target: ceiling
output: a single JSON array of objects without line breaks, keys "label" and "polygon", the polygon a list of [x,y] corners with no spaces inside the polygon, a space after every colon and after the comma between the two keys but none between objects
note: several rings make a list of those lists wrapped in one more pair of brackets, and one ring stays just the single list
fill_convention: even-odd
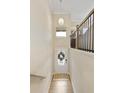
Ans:
[{"label": "ceiling", "polygon": [[61,13],[64,14],[70,14],[71,15],[71,19],[73,22],[77,22],[75,21],[80,22],[81,22],[86,15],[93,9],[94,5],[94,0],[49,0],[50,10],[51,8],[52,13],[56,13],[61,14]]}]

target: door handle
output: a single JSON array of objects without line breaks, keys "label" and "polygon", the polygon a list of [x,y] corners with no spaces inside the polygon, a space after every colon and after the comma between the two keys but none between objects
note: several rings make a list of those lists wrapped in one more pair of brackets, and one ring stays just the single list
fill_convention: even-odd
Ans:
[{"label": "door handle", "polygon": [[67,63],[67,59],[65,59],[66,64]]}]

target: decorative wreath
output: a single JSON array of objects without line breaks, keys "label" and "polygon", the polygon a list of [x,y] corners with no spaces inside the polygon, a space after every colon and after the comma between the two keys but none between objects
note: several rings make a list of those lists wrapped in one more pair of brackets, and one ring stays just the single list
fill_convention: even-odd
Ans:
[{"label": "decorative wreath", "polygon": [[65,54],[62,52],[61,51],[58,55],[58,59],[61,61],[65,58]]}]

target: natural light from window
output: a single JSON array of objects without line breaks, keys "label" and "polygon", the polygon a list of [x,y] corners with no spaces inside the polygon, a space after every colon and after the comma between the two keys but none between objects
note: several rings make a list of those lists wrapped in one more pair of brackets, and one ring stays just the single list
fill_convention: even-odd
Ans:
[{"label": "natural light from window", "polygon": [[88,28],[83,28],[83,34],[85,34],[88,30]]},{"label": "natural light from window", "polygon": [[66,32],[56,32],[56,37],[66,37]]}]

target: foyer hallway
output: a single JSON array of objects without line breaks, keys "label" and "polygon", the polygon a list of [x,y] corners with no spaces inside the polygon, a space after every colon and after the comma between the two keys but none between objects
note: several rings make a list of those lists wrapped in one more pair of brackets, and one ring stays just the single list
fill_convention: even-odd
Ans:
[{"label": "foyer hallway", "polygon": [[70,79],[69,75],[67,74],[61,73],[63,74],[57,74],[53,75],[53,77],[49,91],[49,93],[73,93],[73,91]]},{"label": "foyer hallway", "polygon": [[[94,35],[94,9],[93,0],[31,0],[30,5],[30,79],[30,93],[93,93],[94,89]],[[57,74],[59,73],[67,73],[65,74]]]}]

